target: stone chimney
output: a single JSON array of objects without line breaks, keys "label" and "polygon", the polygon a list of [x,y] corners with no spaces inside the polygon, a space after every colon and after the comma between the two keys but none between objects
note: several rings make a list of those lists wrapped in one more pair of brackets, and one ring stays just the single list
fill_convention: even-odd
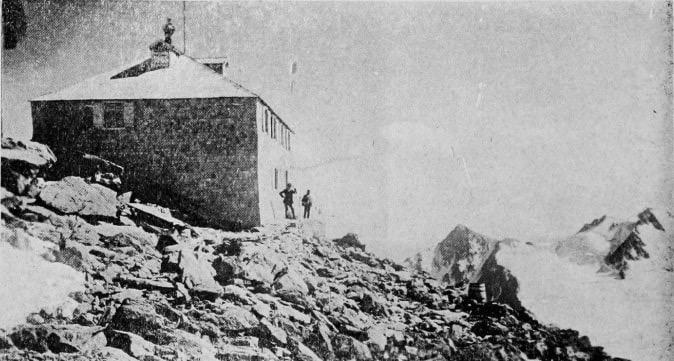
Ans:
[{"label": "stone chimney", "polygon": [[149,46],[151,52],[150,67],[149,71],[160,69],[168,68],[170,64],[170,52],[173,51],[173,47],[170,45],[162,41],[157,41]]}]

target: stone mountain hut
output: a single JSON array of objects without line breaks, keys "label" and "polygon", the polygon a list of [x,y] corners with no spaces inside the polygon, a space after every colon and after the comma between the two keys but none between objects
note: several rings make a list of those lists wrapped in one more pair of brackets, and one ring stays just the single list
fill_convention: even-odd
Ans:
[{"label": "stone mountain hut", "polygon": [[284,218],[283,207],[278,193],[291,180],[293,131],[260,96],[227,78],[223,73],[223,62],[218,59],[198,60],[183,54],[170,44],[159,41],[151,45],[151,57],[145,61],[95,76],[62,90],[31,100],[34,140],[49,145],[58,157],[62,172],[73,172],[83,153],[92,154],[122,165],[125,169],[123,182],[140,199],[177,208],[191,217],[193,222],[213,226],[230,227],[234,224],[251,227]]}]

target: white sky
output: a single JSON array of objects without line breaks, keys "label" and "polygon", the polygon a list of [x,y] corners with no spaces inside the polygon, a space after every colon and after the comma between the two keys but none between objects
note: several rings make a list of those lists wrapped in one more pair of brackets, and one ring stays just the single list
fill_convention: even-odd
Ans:
[{"label": "white sky", "polygon": [[[262,95],[298,132],[296,147],[301,168],[309,167],[293,182],[302,189],[311,188],[334,235],[351,230],[361,234],[376,252],[402,258],[416,249],[437,243],[459,222],[488,235],[533,240],[570,234],[592,219],[607,213],[624,218],[648,206],[672,208],[672,101],[665,88],[671,89],[671,27],[664,2],[426,3],[276,3],[187,3],[187,53],[196,57],[227,55],[230,59],[229,76]],[[29,99],[148,55],[147,45],[162,36],[161,27],[169,15],[177,26],[174,44],[182,47],[182,3],[82,2],[78,5],[34,3],[27,5],[28,35],[16,50],[2,52],[2,135],[30,136]],[[292,62],[298,65],[294,76],[289,73]]]}]

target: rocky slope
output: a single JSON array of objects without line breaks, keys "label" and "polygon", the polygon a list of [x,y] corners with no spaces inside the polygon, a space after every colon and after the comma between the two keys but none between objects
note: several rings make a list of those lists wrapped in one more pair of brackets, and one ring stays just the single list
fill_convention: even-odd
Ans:
[{"label": "rocky slope", "polygon": [[2,189],[2,249],[15,263],[1,264],[3,292],[11,287],[15,294],[0,297],[2,310],[12,310],[13,318],[3,318],[0,327],[0,358],[4,360],[153,360],[365,360],[378,359],[417,360],[607,360],[612,359],[577,332],[540,324],[525,310],[497,303],[478,304],[466,298],[461,289],[440,284],[428,275],[408,272],[401,266],[368,253],[353,234],[336,241],[325,240],[322,224],[312,221],[284,223],[237,233],[189,226],[160,206],[131,202],[129,194],[120,194],[91,180],[72,177],[40,185],[31,170],[31,198]]},{"label": "rocky slope", "polygon": [[182,233],[152,233],[132,225],[115,225],[103,222],[91,224],[76,216],[65,216],[39,204],[3,210],[3,232],[13,233],[25,243],[38,238],[55,246],[42,253],[44,262],[52,260],[72,266],[84,275],[84,289],[73,292],[61,305],[33,309],[24,323],[5,330],[0,337],[1,355],[10,360],[40,359],[46,354],[57,354],[63,359],[133,360],[346,359],[499,359],[518,360],[527,358],[577,360],[587,358],[608,359],[601,350],[573,331],[542,326],[525,311],[518,312],[499,304],[478,305],[464,299],[458,289],[441,286],[430,277],[412,274],[390,261],[379,259],[355,247],[342,248],[322,237],[320,223],[302,222],[264,228],[252,233],[229,233],[210,229],[192,228]]}]

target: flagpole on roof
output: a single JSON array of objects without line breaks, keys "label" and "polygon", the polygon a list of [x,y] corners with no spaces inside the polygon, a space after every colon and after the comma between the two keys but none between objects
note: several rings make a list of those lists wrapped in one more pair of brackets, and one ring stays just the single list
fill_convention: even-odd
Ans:
[{"label": "flagpole on roof", "polygon": [[186,10],[186,1],[183,1],[183,53],[186,53]]}]

